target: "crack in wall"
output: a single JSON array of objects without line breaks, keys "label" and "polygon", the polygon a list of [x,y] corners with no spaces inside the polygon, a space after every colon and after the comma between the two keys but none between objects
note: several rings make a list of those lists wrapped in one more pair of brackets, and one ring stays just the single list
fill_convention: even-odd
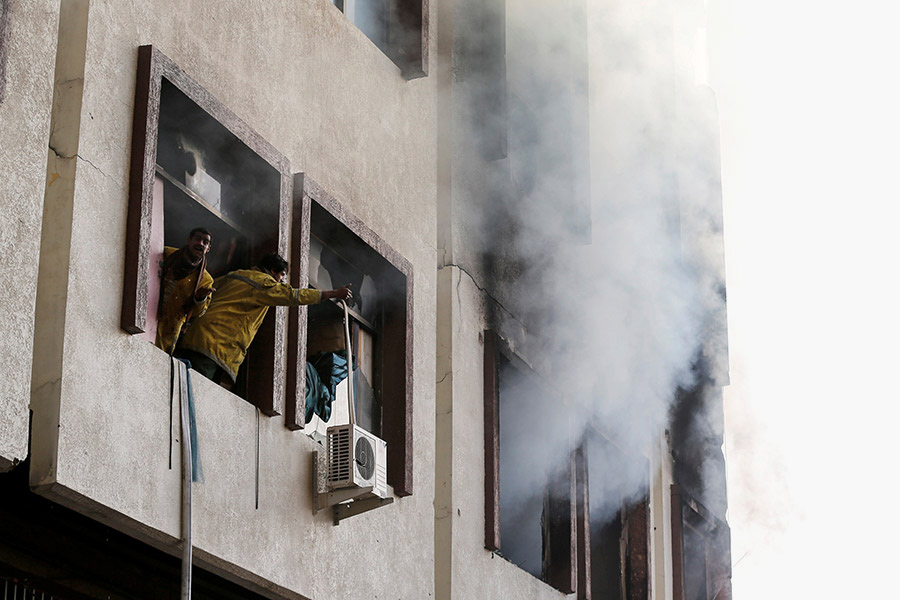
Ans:
[{"label": "crack in wall", "polygon": [[75,157],[73,156],[67,156],[63,154],[62,154],[51,144],[49,144],[48,147],[58,158],[67,160],[73,158]]},{"label": "crack in wall", "polygon": [[[455,267],[468,276],[477,289],[485,295],[511,318],[521,325],[523,329],[528,329],[525,325],[512,311],[507,308],[494,296],[484,287],[479,284],[473,275],[460,265],[455,263],[448,263],[438,267],[438,272],[449,267]],[[457,284],[457,290],[459,294],[460,279]]]},{"label": "crack in wall", "polygon": [[62,86],[69,85],[75,83],[79,84],[83,84],[85,78],[81,77],[73,77],[75,78],[70,78],[56,82],[56,85]]},{"label": "crack in wall", "polygon": [[117,183],[116,179],[106,173],[91,161],[83,156],[77,153],[71,156],[68,156],[59,152],[53,145],[48,145],[48,147],[59,159],[66,160],[70,160],[74,158],[77,158],[87,163],[102,175],[111,181]]},{"label": "crack in wall", "polygon": [[62,377],[57,377],[43,383],[37,387],[32,391],[32,396],[38,395],[42,393],[44,389],[53,386],[57,386],[61,383]]}]

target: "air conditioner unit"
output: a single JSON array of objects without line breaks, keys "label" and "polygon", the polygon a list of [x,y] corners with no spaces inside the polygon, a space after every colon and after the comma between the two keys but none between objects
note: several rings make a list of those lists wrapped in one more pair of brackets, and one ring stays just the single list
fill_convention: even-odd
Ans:
[{"label": "air conditioner unit", "polygon": [[387,443],[353,423],[328,427],[327,432],[327,459],[326,486],[330,491],[344,488],[374,486],[372,494],[380,498],[388,497],[387,484]]}]

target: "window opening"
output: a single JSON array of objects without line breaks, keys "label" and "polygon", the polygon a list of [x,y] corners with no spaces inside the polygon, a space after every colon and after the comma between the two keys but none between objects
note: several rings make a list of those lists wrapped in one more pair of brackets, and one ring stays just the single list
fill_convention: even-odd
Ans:
[{"label": "window opening", "polygon": [[725,600],[731,598],[731,575],[730,530],[727,524],[714,515],[709,509],[688,494],[677,484],[673,484],[671,489],[672,499],[673,563],[674,600]]},{"label": "window opening", "polygon": [[404,78],[410,79],[427,76],[427,19],[423,19],[423,11],[427,5],[421,0],[331,0],[332,4],[336,7],[386,55],[399,67]]},{"label": "window opening", "polygon": [[[566,414],[547,412],[549,391],[537,378],[518,369],[502,357],[497,359],[498,367],[499,445],[499,554],[524,570],[566,593],[574,591],[574,565],[576,559],[572,552],[575,523],[574,457],[570,451]],[[546,416],[536,425],[536,415]]]},{"label": "window opening", "polygon": [[[351,348],[353,357],[352,374],[346,384],[355,386],[358,411],[357,425],[382,439],[387,445],[387,482],[398,496],[412,495],[413,325],[413,271],[410,263],[311,179],[298,173],[294,178],[293,255],[297,257],[291,276],[295,284],[317,287],[351,284],[354,301],[350,309]],[[312,358],[320,350],[342,351],[345,345],[342,328],[343,308],[331,302],[292,309],[289,315],[288,342],[289,356]],[[315,439],[331,425],[347,421],[346,417],[313,410],[324,423],[306,423],[306,409],[313,399],[302,393],[321,378],[310,369],[311,362],[290,358],[293,367],[287,373],[288,403],[286,413],[286,427],[305,430]],[[331,403],[336,410],[347,404],[346,392],[338,395]]]},{"label": "window opening", "polygon": [[534,386],[532,379],[518,371],[505,360],[501,360],[499,374],[499,391],[500,517],[500,554],[524,570],[539,578],[542,574],[542,556],[544,500],[547,476],[544,454],[535,442],[534,416],[539,406],[539,400],[533,392]]},{"label": "window opening", "polygon": [[[154,189],[162,192],[163,246],[182,247],[192,227],[201,226],[210,230],[212,240],[207,258],[207,270],[215,279],[235,270],[251,268],[264,253],[274,251],[277,236],[280,193],[280,173],[260,157],[170,82],[162,79],[156,173],[162,184]],[[255,339],[232,387],[229,381],[223,381],[236,395],[253,400],[248,393],[259,361]]]},{"label": "window opening", "polygon": [[[384,347],[382,343],[384,311],[406,292],[391,285],[393,267],[360,239],[317,204],[312,204],[309,261],[309,285],[321,289],[328,289],[350,283],[354,294],[353,302],[349,309],[349,331],[353,364],[348,378],[337,385],[328,421],[322,414],[313,413],[307,429],[309,435],[321,442],[329,426],[349,423],[347,387],[353,385],[357,424],[378,437],[382,434],[382,401],[381,380]],[[307,360],[314,364],[326,353],[333,352],[344,355],[346,344],[342,308],[335,303],[325,302],[308,307]]]},{"label": "window opening", "polygon": [[352,22],[382,50],[386,47],[388,39],[388,20],[389,8],[386,0],[337,0],[333,3],[342,10],[347,18]]},{"label": "window opening", "polygon": [[[149,46],[141,46],[138,53],[125,261],[125,275],[121,327],[128,332],[155,340],[160,292],[160,269],[165,247],[182,248],[191,230],[199,226],[209,231],[212,239],[205,269],[214,277],[253,266],[267,253],[287,254],[287,220],[291,185],[287,160],[162,53]],[[230,389],[268,414],[279,414],[283,405],[286,308],[269,309]]]},{"label": "window opening", "polygon": [[593,598],[645,598],[649,589],[648,568],[648,549],[649,471],[644,458],[630,455],[601,434],[593,433],[588,435],[586,442],[590,506],[590,554],[591,592]]},{"label": "window opening", "polygon": [[706,541],[702,533],[687,524],[684,529],[684,596],[685,600],[708,600],[712,597],[708,594],[709,586],[707,568],[708,559]]}]

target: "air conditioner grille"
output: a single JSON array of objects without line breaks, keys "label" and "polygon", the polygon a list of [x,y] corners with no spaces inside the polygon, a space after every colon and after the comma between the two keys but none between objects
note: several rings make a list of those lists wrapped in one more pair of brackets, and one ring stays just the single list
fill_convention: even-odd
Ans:
[{"label": "air conditioner grille", "polygon": [[374,473],[376,464],[375,455],[375,450],[370,440],[364,437],[358,437],[355,447],[355,460],[360,477],[367,481],[371,479]]},{"label": "air conditioner grille", "polygon": [[352,430],[348,428],[336,428],[329,431],[328,448],[329,453],[328,470],[328,481],[335,483],[351,480],[351,463],[350,459]]}]

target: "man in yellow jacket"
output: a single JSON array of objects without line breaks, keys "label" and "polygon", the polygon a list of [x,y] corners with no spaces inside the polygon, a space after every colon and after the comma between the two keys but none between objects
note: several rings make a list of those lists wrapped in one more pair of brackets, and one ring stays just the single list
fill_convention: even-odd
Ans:
[{"label": "man in yellow jacket", "polygon": [[270,306],[292,306],[314,304],[329,298],[345,300],[353,297],[348,285],[336,290],[324,291],[294,288],[282,282],[286,275],[288,262],[277,254],[270,254],[263,257],[258,266],[251,269],[234,271],[216,280],[216,293],[205,315],[195,320],[184,336],[180,345],[178,355],[190,360],[194,369],[211,380],[220,382],[224,373],[233,384],[246,353]]},{"label": "man in yellow jacket", "polygon": [[206,258],[211,242],[211,235],[205,228],[197,227],[190,232],[186,244],[181,248],[165,247],[161,271],[161,284],[158,313],[158,320],[155,344],[169,354],[173,352],[184,325],[191,319],[200,317],[207,310],[213,289],[213,279],[206,269]]}]

